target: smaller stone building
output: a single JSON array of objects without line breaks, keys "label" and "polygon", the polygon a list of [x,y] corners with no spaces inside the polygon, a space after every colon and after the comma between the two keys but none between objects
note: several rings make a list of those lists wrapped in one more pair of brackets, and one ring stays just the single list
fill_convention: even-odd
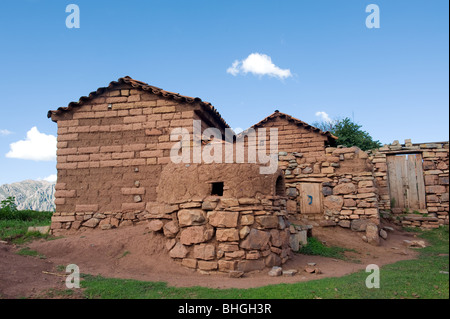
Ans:
[{"label": "smaller stone building", "polygon": [[188,267],[203,270],[218,270],[223,272],[236,270],[245,272],[262,269],[266,267],[279,266],[287,260],[291,253],[289,224],[287,218],[285,197],[277,192],[284,189],[284,180],[281,170],[273,174],[260,174],[258,166],[251,164],[177,164],[169,163],[163,170],[157,191],[158,195],[157,201],[147,206],[147,211],[144,217],[153,231],[160,231],[168,238],[167,247],[170,256]]}]

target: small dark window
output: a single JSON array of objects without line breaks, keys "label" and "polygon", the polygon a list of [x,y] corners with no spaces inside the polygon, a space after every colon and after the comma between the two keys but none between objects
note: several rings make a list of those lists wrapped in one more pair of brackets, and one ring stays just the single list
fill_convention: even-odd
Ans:
[{"label": "small dark window", "polygon": [[212,185],[211,195],[222,196],[223,196],[223,192],[224,184],[223,182],[213,182]]},{"label": "small dark window", "polygon": [[278,196],[285,196],[285,185],[282,176],[279,176],[276,181],[275,192],[277,197]]}]

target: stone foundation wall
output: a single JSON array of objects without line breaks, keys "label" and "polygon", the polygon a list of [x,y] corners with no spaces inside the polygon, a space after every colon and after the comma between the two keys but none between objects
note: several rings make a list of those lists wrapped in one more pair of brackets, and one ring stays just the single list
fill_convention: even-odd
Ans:
[{"label": "stone foundation wall", "polygon": [[169,256],[184,266],[205,271],[215,271],[228,272],[232,271],[245,272],[262,269],[266,267],[279,266],[286,262],[291,254],[291,233],[296,234],[296,230],[290,230],[290,225],[287,219],[285,198],[276,196],[268,196],[262,199],[248,198],[225,198],[217,196],[209,196],[203,200],[199,199],[179,202],[175,204],[166,204],[155,206],[150,212],[134,213],[109,213],[83,214],[55,213],[55,220],[59,220],[62,228],[78,229],[86,228],[107,229],[124,226],[128,226],[145,223],[152,231],[160,233],[167,238],[166,246]]}]

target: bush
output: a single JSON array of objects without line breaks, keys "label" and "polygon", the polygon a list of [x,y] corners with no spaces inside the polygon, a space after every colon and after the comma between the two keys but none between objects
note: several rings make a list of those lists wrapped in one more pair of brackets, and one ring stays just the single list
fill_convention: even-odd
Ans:
[{"label": "bush", "polygon": [[18,210],[15,201],[15,197],[8,197],[8,198],[0,202],[0,220],[9,220],[32,221],[47,221],[52,217],[52,212],[44,212],[28,210]]}]

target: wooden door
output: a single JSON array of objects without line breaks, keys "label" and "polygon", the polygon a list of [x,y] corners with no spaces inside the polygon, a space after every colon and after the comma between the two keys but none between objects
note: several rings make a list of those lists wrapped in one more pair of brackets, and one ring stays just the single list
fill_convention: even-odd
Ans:
[{"label": "wooden door", "polygon": [[411,210],[418,209],[422,209],[426,208],[424,180],[422,166],[422,158],[421,154],[407,154],[405,155],[387,156],[388,177],[389,185],[389,190],[391,202],[391,208],[407,209]]},{"label": "wooden door", "polygon": [[298,197],[300,209],[301,214],[323,214],[322,201],[321,183],[300,183],[297,187],[299,191],[299,197]]}]

